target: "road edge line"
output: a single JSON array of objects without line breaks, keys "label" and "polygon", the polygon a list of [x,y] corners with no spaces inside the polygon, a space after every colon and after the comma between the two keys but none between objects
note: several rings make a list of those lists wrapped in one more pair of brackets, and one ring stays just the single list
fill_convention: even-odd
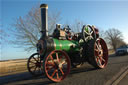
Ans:
[{"label": "road edge line", "polygon": [[[115,75],[109,80],[104,84],[106,85],[116,85],[120,82],[118,81],[122,79],[125,77],[126,73],[128,70],[128,66],[127,66],[123,68]],[[122,75],[122,76],[121,77],[121,75]],[[114,83],[115,81],[115,84]],[[117,82],[117,83],[116,84],[116,82]]]},{"label": "road edge line", "polygon": [[119,77],[119,78],[115,80],[112,84],[112,85],[116,85],[127,75],[128,71],[128,65],[127,68]]}]

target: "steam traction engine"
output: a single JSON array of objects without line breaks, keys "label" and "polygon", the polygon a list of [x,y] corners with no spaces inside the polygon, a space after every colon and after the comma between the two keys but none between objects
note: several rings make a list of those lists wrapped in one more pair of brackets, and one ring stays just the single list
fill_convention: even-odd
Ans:
[{"label": "steam traction engine", "polygon": [[101,38],[99,37],[99,33],[97,28],[93,26],[88,25],[84,25],[81,33],[76,33],[70,32],[70,30],[69,26],[65,27],[64,26],[63,30],[59,24],[57,24],[55,29],[53,33],[53,35],[49,36],[48,33],[48,27],[47,20],[48,22],[47,13],[48,5],[44,4],[43,4],[40,6],[41,10],[42,30],[41,31],[42,35],[37,44],[37,53],[32,54],[28,60],[27,67],[28,65],[28,71],[32,74],[36,76],[45,73],[47,77],[51,80],[55,82],[59,82],[62,80],[69,74],[70,70],[70,66],[75,67],[78,65],[82,65],[85,62],[87,62],[96,68],[101,68],[99,69],[105,68],[106,64],[107,66],[108,58],[108,50],[105,41]]}]

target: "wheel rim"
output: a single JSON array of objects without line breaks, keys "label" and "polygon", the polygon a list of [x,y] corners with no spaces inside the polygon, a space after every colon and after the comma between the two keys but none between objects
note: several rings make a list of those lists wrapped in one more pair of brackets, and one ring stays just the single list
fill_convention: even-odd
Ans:
[{"label": "wheel rim", "polygon": [[60,82],[62,80],[69,74],[70,70],[70,60],[67,54],[63,51],[53,51],[46,57],[45,64],[45,72],[47,77],[51,80],[55,82]]},{"label": "wheel rim", "polygon": [[39,53],[36,53],[32,55],[28,60],[28,65],[27,63],[28,69],[28,70],[31,74],[36,76],[37,75],[43,74],[42,73],[42,68],[43,70],[41,63],[42,65],[42,61],[41,61]]},{"label": "wheel rim", "polygon": [[95,43],[94,47],[95,51],[94,50],[95,58],[97,64],[100,68],[104,68],[107,64],[108,60],[108,51],[107,46],[104,40],[100,38],[98,38]]},{"label": "wheel rim", "polygon": [[86,42],[89,40],[96,38],[95,37],[94,29],[89,25],[85,25],[87,26],[83,26],[82,32],[83,40]]}]

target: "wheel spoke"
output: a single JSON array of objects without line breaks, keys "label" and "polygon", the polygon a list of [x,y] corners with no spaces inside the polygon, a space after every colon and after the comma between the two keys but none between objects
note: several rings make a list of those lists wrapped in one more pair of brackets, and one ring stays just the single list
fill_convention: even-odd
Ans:
[{"label": "wheel spoke", "polygon": [[92,35],[93,31],[92,32],[91,30],[90,35]]},{"label": "wheel spoke", "polygon": [[89,39],[93,39],[93,38],[90,34]]},{"label": "wheel spoke", "polygon": [[60,61],[58,55],[58,53],[56,53],[56,58],[58,62]]},{"label": "wheel spoke", "polygon": [[99,60],[99,64],[102,65],[100,59]]},{"label": "wheel spoke", "polygon": [[96,57],[97,64],[99,61],[99,57]]},{"label": "wheel spoke", "polygon": [[28,68],[30,68],[30,69],[35,67],[36,66],[32,66]]},{"label": "wheel spoke", "polygon": [[60,72],[61,70],[62,75],[64,75],[64,74],[63,70],[59,67]]},{"label": "wheel spoke", "polygon": [[35,74],[35,72],[37,68],[38,67],[35,67],[34,72]]},{"label": "wheel spoke", "polygon": [[100,61],[102,64],[102,58],[103,57],[99,56]]},{"label": "wheel spoke", "polygon": [[60,64],[62,65],[67,62],[65,61],[67,60],[62,60],[64,61]]},{"label": "wheel spoke", "polygon": [[59,79],[59,75],[57,71],[56,73],[57,79]]},{"label": "wheel spoke", "polygon": [[97,58],[97,64],[98,62],[100,66],[101,64],[102,66],[100,58],[98,56]]},{"label": "wheel spoke", "polygon": [[96,46],[99,51],[100,49],[97,43],[96,42]]},{"label": "wheel spoke", "polygon": [[90,34],[84,30],[84,32],[88,35]]},{"label": "wheel spoke", "polygon": [[105,62],[105,59],[103,58],[102,57],[102,61]]},{"label": "wheel spoke", "polygon": [[100,51],[102,48],[100,42],[100,40],[98,40],[98,45]]},{"label": "wheel spoke", "polygon": [[100,64],[101,66],[102,64],[101,63],[102,61],[99,56],[98,58],[97,56],[96,61],[96,62]]},{"label": "wheel spoke", "polygon": [[35,62],[30,61],[30,63],[36,64],[35,63]]},{"label": "wheel spoke", "polygon": [[52,77],[55,75],[56,71],[55,69],[51,76]]},{"label": "wheel spoke", "polygon": [[97,49],[94,50],[97,52],[99,52],[99,50]]},{"label": "wheel spoke", "polygon": [[54,60],[52,56],[50,56],[51,59],[54,64]]},{"label": "wheel spoke", "polygon": [[34,60],[38,62],[34,56],[33,58]]}]

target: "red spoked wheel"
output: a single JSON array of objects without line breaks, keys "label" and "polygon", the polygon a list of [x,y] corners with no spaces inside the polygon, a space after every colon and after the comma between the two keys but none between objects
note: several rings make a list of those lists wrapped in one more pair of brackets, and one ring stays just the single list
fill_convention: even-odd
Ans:
[{"label": "red spoked wheel", "polygon": [[88,57],[88,62],[92,65],[97,68],[101,68],[101,69],[106,67],[106,66],[108,62],[108,50],[107,46],[105,42],[102,38],[98,38],[95,40],[90,41],[88,47],[87,48],[87,52],[86,53]]},{"label": "red spoked wheel", "polygon": [[103,68],[107,65],[108,61],[108,51],[107,46],[104,40],[100,38],[98,38],[95,43],[94,46],[94,53],[96,62],[99,67],[99,68]]},{"label": "red spoked wheel", "polygon": [[27,65],[28,70],[32,75],[37,76],[41,75],[43,73],[43,69],[42,65],[43,61],[42,61],[40,56],[39,53],[35,53],[31,55],[28,60]]},{"label": "red spoked wheel", "polygon": [[45,57],[44,62],[44,71],[47,77],[54,82],[60,82],[62,80],[69,74],[70,70],[70,64],[71,66],[70,62],[70,59],[68,55],[63,51],[59,50],[55,50],[53,51]]}]

